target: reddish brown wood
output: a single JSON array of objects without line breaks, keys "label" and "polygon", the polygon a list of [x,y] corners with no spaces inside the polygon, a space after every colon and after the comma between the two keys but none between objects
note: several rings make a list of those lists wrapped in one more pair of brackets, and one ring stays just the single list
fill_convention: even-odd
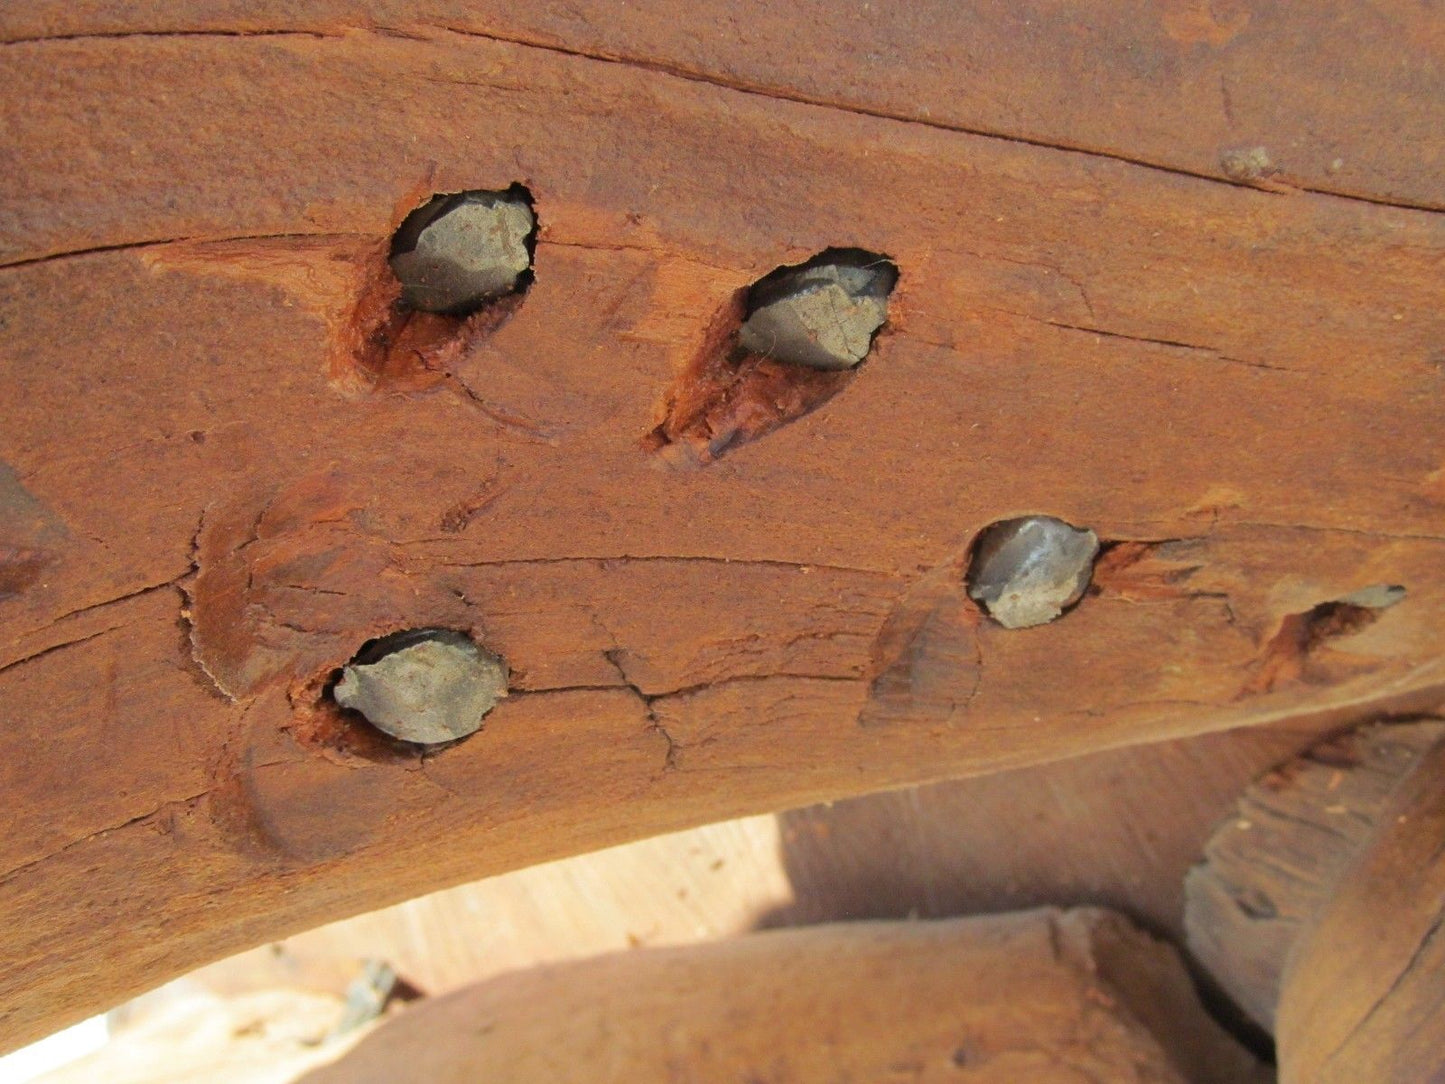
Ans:
[{"label": "reddish brown wood", "polygon": [[1439,132],[1445,124],[1445,38],[1433,11],[1409,0],[1331,0],[1306,6],[1198,0],[1034,0],[1005,4],[950,0],[838,6],[825,0],[803,0],[783,8],[766,0],[714,0],[700,7],[667,0],[520,5],[498,0],[284,0],[239,5],[223,0],[33,0],[0,15],[0,40],[148,34],[300,34],[337,36],[366,31],[430,38],[468,35],[648,69],[761,96],[819,103],[951,131],[978,133],[1284,191],[1299,188],[1438,209],[1445,205]]},{"label": "reddish brown wood", "polygon": [[1437,719],[1370,725],[1320,743],[1262,777],[1245,792],[1233,817],[1216,831],[1206,847],[1206,859],[1187,879],[1186,929],[1191,952],[1250,1017],[1276,1034],[1281,1081],[1291,1084],[1364,1081],[1408,1082],[1440,1079],[1445,1072],[1445,1034],[1441,1025],[1445,964],[1438,936],[1445,913],[1445,798],[1445,721]]},{"label": "reddish brown wood", "polygon": [[[1137,164],[1132,157],[1190,170],[1196,131],[1171,121],[1168,162],[1146,138],[1111,158],[986,136],[751,90],[465,34],[338,31],[351,9],[314,9],[328,34],[233,35],[194,4],[200,35],[148,35],[106,6],[6,11],[5,36],[75,35],[0,48],[7,181],[0,188],[0,318],[5,352],[0,457],[0,790],[11,827],[0,844],[1,1042],[10,1045],[238,947],[453,882],[691,823],[1292,716],[1432,707],[1445,695],[1445,455],[1440,426],[1439,214],[1307,191],[1284,194]],[[748,281],[835,243],[885,252],[902,270],[889,325],[857,379],[821,408],[699,470],[643,447],[668,395]],[[428,192],[528,184],[542,224],[534,287],[503,324],[378,363],[357,344],[383,291],[378,262],[391,226]],[[340,734],[316,695],[325,676],[375,633],[422,623],[470,628],[513,665],[515,692],[476,738],[435,758],[395,762]],[[1114,544],[1091,597],[1057,624],[1012,634],[983,621],[959,586],[970,539],[992,520],[1037,510],[1090,526]],[[1280,636],[1316,607],[1381,582],[1406,586],[1407,600],[1333,635]],[[1381,88],[1429,67],[1431,38],[1342,35]],[[1420,98],[1386,90],[1370,104],[1370,133],[1413,131]],[[1283,98],[1328,114],[1349,96],[1306,87]],[[1388,203],[1409,185],[1380,166],[1361,190]],[[1051,23],[1037,57],[1080,57]],[[946,84],[919,84],[919,109],[944,108]],[[1135,134],[1157,101],[1121,95],[1131,106]],[[894,43],[887,68],[907,68],[913,54]]]}]

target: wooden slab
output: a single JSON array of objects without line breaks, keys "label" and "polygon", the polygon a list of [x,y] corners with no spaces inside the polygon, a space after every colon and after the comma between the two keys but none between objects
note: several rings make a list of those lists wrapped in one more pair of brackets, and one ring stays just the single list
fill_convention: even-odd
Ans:
[{"label": "wooden slab", "polygon": [[[1,1043],[14,1044],[242,946],[491,872],[720,818],[1315,712],[1418,709],[1445,696],[1445,466],[1438,296],[1445,230],[1439,213],[1306,192],[1291,194],[798,100],[458,32],[134,35],[94,7],[95,24],[49,23],[7,11],[7,36],[64,35],[0,48],[6,180],[0,188],[0,387],[7,410],[0,428],[0,792],[12,827],[1,844]],[[705,466],[643,446],[669,394],[749,281],[836,243],[887,253],[902,271],[889,325],[857,378],[822,408]],[[429,192],[527,183],[542,223],[534,286],[502,326],[404,373],[368,370],[356,353],[357,317],[393,224]],[[326,675],[376,633],[425,623],[468,628],[511,663],[515,692],[474,740],[429,759],[380,760],[326,732],[316,698]],[[1094,594],[1058,624],[1013,634],[985,622],[959,586],[971,538],[990,521],[1034,510],[1090,526],[1113,545]],[[1407,599],[1367,621],[1297,637],[1302,616],[1374,584],[1403,584]],[[1373,117],[1380,132],[1416,123],[1404,105]]]},{"label": "wooden slab", "polygon": [[1438,719],[1369,725],[1332,737],[1291,760],[1282,760],[1243,791],[1231,817],[1223,820],[1202,850],[1203,859],[1183,881],[1186,890],[1185,929],[1191,955],[1246,1014],[1267,1031],[1274,1032],[1286,973],[1320,916],[1344,888],[1341,880],[1369,846],[1392,808],[1393,797],[1425,752],[1445,735],[1445,722]]},{"label": "wooden slab", "polygon": [[1410,0],[1331,0],[1306,6],[1196,0],[984,3],[977,0],[925,0],[893,5],[802,0],[783,9],[764,0],[715,0],[680,7],[674,0],[640,0],[621,6],[601,0],[523,6],[496,0],[277,0],[239,5],[222,0],[132,0],[33,0],[0,15],[0,41],[140,35],[336,35],[358,28],[415,37],[453,32],[647,69],[762,96],[811,102],[946,130],[963,131],[1288,192],[1301,189],[1438,209],[1445,205],[1440,133],[1445,124],[1445,39],[1435,12]]},{"label": "wooden slab", "polygon": [[1049,905],[1105,906],[1180,944],[1184,937],[1184,876],[1200,858],[1207,840],[1249,782],[1338,726],[1329,716],[1106,751],[1037,766],[850,799],[781,814],[781,858],[795,897],[763,920],[772,925],[868,918],[939,917],[997,912]]},{"label": "wooden slab", "polygon": [[[800,925],[865,918],[952,917],[1046,906],[1105,906],[1178,944],[1183,940],[1184,873],[1200,858],[1205,842],[1249,782],[1333,728],[1325,717],[1112,750],[1043,765],[852,798],[773,816],[753,816],[641,840],[465,884],[293,935],[201,969],[177,982],[231,997],[281,987],[335,994],[353,980],[362,957],[384,958],[414,985],[432,995],[514,970],[628,948],[666,946],[736,936],[757,926]],[[132,1004],[143,1016],[157,999],[145,996]]]},{"label": "wooden slab", "polygon": [[1333,893],[1299,938],[1282,980],[1277,1029],[1282,1084],[1342,1084],[1357,1080],[1404,1081],[1439,1080],[1445,1073],[1445,950],[1439,934],[1445,922],[1445,808],[1445,741],[1428,750],[1381,810],[1378,832],[1339,878]]},{"label": "wooden slab", "polygon": [[1128,1084],[1243,1083],[1259,1068],[1202,1013],[1176,956],[1115,916],[1093,911],[1045,911],[949,922],[855,924],[762,934],[718,944],[646,950],[511,974],[416,1006],[372,1033],[338,1062],[301,1078],[307,1083],[388,1081],[410,1075],[440,1082],[485,1079],[501,1073],[515,1081],[749,1080],[806,1081],[835,1079],[1004,1082],[1025,1079],[1045,1084],[1091,1078]]}]

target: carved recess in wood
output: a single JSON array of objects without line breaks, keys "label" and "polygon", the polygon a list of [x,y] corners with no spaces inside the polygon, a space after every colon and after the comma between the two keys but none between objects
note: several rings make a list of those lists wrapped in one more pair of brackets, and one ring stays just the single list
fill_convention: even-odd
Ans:
[{"label": "carved recess in wood", "polygon": [[29,493],[9,465],[0,461],[0,601],[19,595],[37,584],[46,568],[56,560],[55,551],[68,533],[56,514]]},{"label": "carved recess in wood", "polygon": [[[145,254],[147,263],[156,268],[267,283],[284,291],[290,299],[319,315],[327,326],[327,374],[334,388],[350,396],[372,391],[419,392],[451,383],[460,394],[467,394],[467,386],[454,378],[453,371],[462,357],[519,311],[532,278],[530,267],[514,290],[465,312],[426,312],[403,303],[403,288],[389,262],[393,239],[337,234],[177,243]],[[393,232],[426,197],[425,184],[410,189],[391,211]],[[536,230],[527,240],[529,253],[535,245]],[[514,185],[529,204],[530,194]]]},{"label": "carved recess in wood", "polygon": [[903,720],[923,725],[953,721],[967,711],[983,682],[983,658],[979,628],[985,620],[976,603],[968,598],[963,576],[964,557],[931,570],[914,583],[883,624],[874,645],[868,674],[869,697],[858,718],[861,725],[873,727]]},{"label": "carved recess in wood", "polygon": [[231,700],[247,699],[275,679],[307,676],[315,668],[345,661],[361,642],[389,631],[406,612],[435,612],[436,619],[413,624],[447,624],[464,616],[455,596],[411,579],[397,549],[365,529],[356,491],[338,471],[327,470],[301,478],[276,491],[244,496],[209,508],[196,541],[196,577],[188,589],[192,646],[198,663]]},{"label": "carved recess in wood", "polygon": [[[973,543],[943,564],[926,572],[913,583],[886,619],[874,645],[868,674],[869,698],[858,720],[866,727],[901,721],[923,723],[964,722],[984,682],[986,645],[1009,652],[1011,641],[1027,652],[1028,630],[1009,630],[989,621],[967,591],[967,570]],[[1087,606],[1090,598],[1130,602],[1199,601],[1207,607],[1216,602],[1229,612],[1227,594],[1189,583],[1208,561],[1208,545],[1202,538],[1159,541],[1107,541],[1102,544],[1091,583],[1081,605]],[[1091,622],[1073,625],[1082,644],[1096,634]],[[1052,629],[1046,635],[1054,639],[1068,634]]]},{"label": "carved recess in wood", "polygon": [[[889,259],[858,249],[829,249],[802,263],[778,268],[748,288],[736,291],[708,323],[695,352],[677,374],[658,409],[660,419],[642,444],[677,465],[702,465],[805,416],[842,392],[856,377],[864,357],[877,349],[876,337],[899,273]],[[817,309],[781,318],[779,323],[812,360],[801,362],[790,356],[788,343],[777,341],[778,331],[770,326],[759,331],[752,327],[761,309],[789,305],[790,276],[806,275],[810,269],[832,270],[839,267],[878,278],[864,288],[879,296],[867,298],[875,307],[867,312],[851,309],[843,289],[830,281]],[[819,333],[814,324],[836,324],[855,340],[851,355],[835,344],[835,356],[817,346],[832,326]]]},{"label": "carved recess in wood", "polygon": [[1382,584],[1369,586],[1342,598],[1319,603],[1300,613],[1288,614],[1281,620],[1278,631],[1264,645],[1256,671],[1246,684],[1241,696],[1269,692],[1278,686],[1296,682],[1325,685],[1370,668],[1372,662],[1331,645],[1331,641],[1344,639],[1373,625],[1384,612],[1404,599],[1407,593],[1403,586]]}]

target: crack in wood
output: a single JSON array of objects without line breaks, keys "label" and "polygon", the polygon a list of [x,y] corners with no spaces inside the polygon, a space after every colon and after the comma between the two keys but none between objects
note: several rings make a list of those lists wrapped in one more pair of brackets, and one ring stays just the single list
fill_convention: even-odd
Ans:
[{"label": "crack in wood", "polygon": [[947,132],[1113,162],[1170,175],[1271,196],[1296,194],[1389,208],[1439,214],[1445,207],[1414,201],[1350,193],[1304,184],[1263,186],[1119,151],[1024,136],[986,127],[947,122],[908,113],[835,100],[786,87],[733,79],[695,67],[635,56],[615,55],[524,36],[441,24],[419,24],[415,26],[346,26],[320,30],[286,29],[253,31],[242,29],[156,29],[32,36],[0,42],[4,46],[42,46],[52,43],[181,37],[229,39],[266,38],[303,38],[333,42],[355,33],[425,42],[427,32],[451,34],[598,63],[614,65],[773,101],[782,101]]}]

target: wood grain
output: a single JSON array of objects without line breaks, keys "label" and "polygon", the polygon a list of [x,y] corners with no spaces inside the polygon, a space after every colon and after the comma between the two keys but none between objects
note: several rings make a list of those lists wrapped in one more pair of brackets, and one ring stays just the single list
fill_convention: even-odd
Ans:
[{"label": "wood grain", "polygon": [[1334,892],[1301,935],[1282,978],[1277,1035],[1283,1084],[1336,1084],[1367,1079],[1387,1082],[1436,1081],[1445,1075],[1444,950],[1439,933],[1445,921],[1445,796],[1445,742],[1437,742],[1407,775],[1381,811],[1378,831],[1337,881]]},{"label": "wood grain", "polygon": [[944,918],[1053,905],[1107,907],[1175,943],[1183,943],[1184,876],[1248,783],[1338,726],[1327,717],[1118,749],[1016,770],[847,799],[777,815],[753,816],[642,840],[490,877],[297,934],[199,970],[183,981],[229,997],[281,987],[335,994],[355,976],[358,958],[384,958],[417,987],[433,995],[524,967],[635,947],[663,946],[732,937],[754,928],[862,919]]},{"label": "wood grain", "polygon": [[1183,943],[1185,874],[1199,861],[1208,838],[1232,810],[1244,786],[1338,726],[1338,719],[1326,716],[1106,751],[1037,766],[854,798],[780,814],[782,860],[795,898],[766,915],[766,924],[794,924],[864,918],[946,917],[1054,905],[1106,907],[1177,943]]},{"label": "wood grain", "polygon": [[764,97],[804,101],[950,131],[962,131],[1223,180],[1251,180],[1229,163],[1257,147],[1267,151],[1268,172],[1252,180],[1280,191],[1303,189],[1440,209],[1445,203],[1441,180],[1445,36],[1429,7],[1407,0],[1368,3],[1340,0],[1309,5],[1171,0],[1164,3],[1044,0],[1007,4],[930,0],[894,5],[807,0],[784,9],[760,0],[716,0],[680,8],[673,0],[643,0],[620,7],[602,0],[522,7],[497,0],[313,0],[237,4],[223,0],[117,2],[113,0],[36,0],[0,14],[0,41],[143,35],[339,35],[358,28],[409,36],[459,33],[660,72]]},{"label": "wood grain", "polygon": [[1445,734],[1445,721],[1427,720],[1366,726],[1335,737],[1271,768],[1245,790],[1235,807],[1202,848],[1203,860],[1186,878],[1185,931],[1190,952],[1256,1024],[1273,1033],[1290,962],[1342,886],[1341,879],[1383,827],[1398,788],[1419,765],[1420,757]]},{"label": "wood grain", "polygon": [[308,1083],[385,1081],[413,1074],[443,1083],[504,1075],[516,1081],[749,1080],[1031,1081],[1242,1082],[1258,1067],[1204,1016],[1173,953],[1107,913],[1045,911],[950,922],[841,925],[763,934],[711,945],[639,951],[508,975],[420,1005],[378,1029],[335,1064],[302,1077]]},{"label": "wood grain", "polygon": [[[0,843],[1,1045],[14,1044],[239,947],[470,878],[725,817],[1318,712],[1422,709],[1445,698],[1445,445],[1441,430],[1440,214],[1394,205],[1404,184],[1378,170],[1369,200],[1263,190],[1102,156],[752,92],[677,74],[432,28],[232,35],[193,4],[203,34],[135,34],[118,7],[7,11],[5,45],[0,239],[4,420],[0,427],[0,795],[12,827]],[[902,270],[888,325],[857,379],[822,408],[700,470],[642,448],[666,394],[747,282],[835,243],[886,253]],[[429,192],[527,183],[542,223],[534,286],[502,326],[456,350],[426,389],[356,367],[354,324],[392,225]],[[435,758],[387,760],[325,729],[323,678],[377,632],[435,623],[469,629],[511,663],[515,692],[476,738]],[[1117,545],[1090,598],[1054,626],[1013,634],[984,622],[959,586],[970,539],[989,522],[1028,511],[1064,516]],[[1270,647],[1289,618],[1381,582],[1406,586],[1406,601],[1279,664]],[[1406,130],[1419,119],[1383,81],[1371,131]]]}]

